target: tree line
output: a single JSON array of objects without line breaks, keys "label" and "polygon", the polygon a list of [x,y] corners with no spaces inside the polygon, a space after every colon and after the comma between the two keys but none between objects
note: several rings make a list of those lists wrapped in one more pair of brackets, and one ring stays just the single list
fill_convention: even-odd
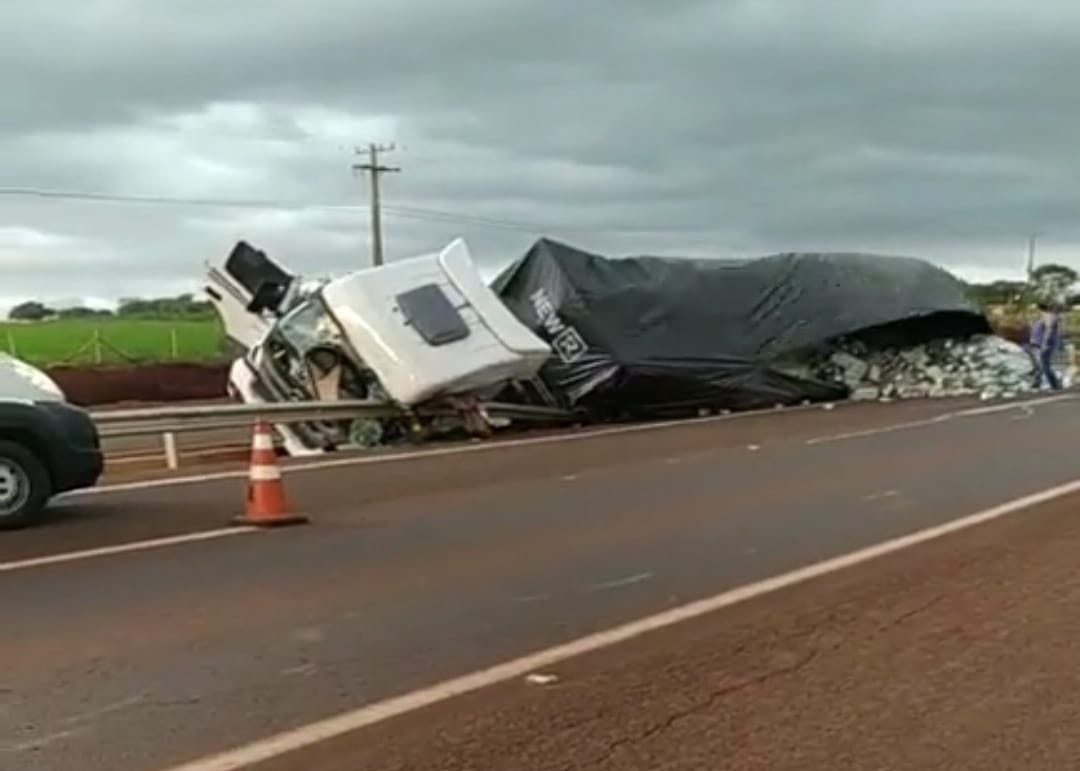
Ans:
[{"label": "tree line", "polygon": [[121,298],[115,310],[85,307],[81,306],[55,309],[39,301],[29,300],[16,305],[8,312],[8,319],[15,321],[41,321],[53,319],[108,318],[151,319],[193,319],[212,318],[216,314],[210,301],[197,300],[191,293],[174,297],[152,298]]},{"label": "tree line", "polygon": [[1056,303],[1072,307],[1080,304],[1080,294],[1076,286],[1080,278],[1080,274],[1070,267],[1057,264],[1047,263],[1036,268],[1028,281],[1015,281],[1001,280],[983,284],[975,283],[968,284],[969,295],[983,307],[992,306],[1025,305],[1042,302]]},{"label": "tree line", "polygon": [[[122,298],[115,310],[78,307],[54,309],[38,301],[26,301],[11,309],[7,318],[17,321],[41,321],[49,319],[94,318],[193,319],[212,318],[216,315],[212,303],[197,299],[189,293],[174,297],[152,298]],[[1071,306],[1080,305],[1080,293],[1075,290],[1080,277],[1075,270],[1067,266],[1047,263],[1033,270],[1030,281],[1015,281],[1001,280],[988,283],[967,283],[970,296],[983,307],[1022,304],[1044,301],[1061,303]]]}]

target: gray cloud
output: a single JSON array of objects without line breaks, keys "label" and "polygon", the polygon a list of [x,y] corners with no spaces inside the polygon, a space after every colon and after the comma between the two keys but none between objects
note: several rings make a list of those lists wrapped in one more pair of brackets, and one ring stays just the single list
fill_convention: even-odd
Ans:
[{"label": "gray cloud", "polygon": [[888,2],[884,0],[593,0],[573,6],[524,0],[369,0],[261,0],[257,3],[184,2],[173,7],[149,0],[103,3],[55,0],[0,10],[0,27],[9,33],[1,53],[0,186],[93,190],[124,194],[306,203],[308,208],[179,207],[0,197],[0,303],[24,296],[107,296],[195,288],[201,263],[246,237],[305,270],[327,273],[363,263],[367,234],[364,183],[350,173],[352,145],[380,139],[405,146],[391,157],[405,169],[386,178],[387,241],[392,257],[435,249],[457,235],[465,236],[481,263],[491,266],[519,255],[537,235],[552,235],[602,252],[719,255],[805,249],[860,249],[918,254],[974,276],[1017,272],[1028,231],[1041,230],[1045,258],[1077,263],[1080,158],[1073,150],[1080,109],[1070,82],[1080,63],[1074,40],[1080,6],[1070,0],[976,0]]}]

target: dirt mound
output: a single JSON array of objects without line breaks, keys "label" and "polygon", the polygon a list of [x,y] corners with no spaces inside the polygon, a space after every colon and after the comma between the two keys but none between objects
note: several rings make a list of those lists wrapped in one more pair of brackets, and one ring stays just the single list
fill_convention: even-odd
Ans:
[{"label": "dirt mound", "polygon": [[225,396],[228,366],[178,363],[163,363],[132,366],[60,366],[47,369],[48,373],[61,387],[70,401],[82,406],[97,406],[123,403],[166,402],[204,400],[216,400]]}]

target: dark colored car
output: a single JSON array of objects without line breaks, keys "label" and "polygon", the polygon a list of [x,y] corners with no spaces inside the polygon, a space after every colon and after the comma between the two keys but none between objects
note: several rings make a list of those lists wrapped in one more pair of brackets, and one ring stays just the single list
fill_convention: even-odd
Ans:
[{"label": "dark colored car", "polygon": [[44,374],[25,363],[3,356],[0,360],[0,531],[31,525],[41,517],[49,500],[58,494],[96,485],[103,471],[103,457],[98,430],[87,412],[64,401],[61,393]]}]

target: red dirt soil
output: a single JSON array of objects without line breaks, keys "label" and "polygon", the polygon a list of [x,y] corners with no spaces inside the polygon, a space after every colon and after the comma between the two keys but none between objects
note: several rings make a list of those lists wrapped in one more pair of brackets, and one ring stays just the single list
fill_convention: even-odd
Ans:
[{"label": "red dirt soil", "polygon": [[86,367],[61,366],[50,368],[46,371],[60,386],[69,400],[76,404],[86,407],[126,403],[167,402],[205,400],[216,400],[225,398],[228,366],[221,364],[213,365],[174,363],[164,363],[151,365]]}]

